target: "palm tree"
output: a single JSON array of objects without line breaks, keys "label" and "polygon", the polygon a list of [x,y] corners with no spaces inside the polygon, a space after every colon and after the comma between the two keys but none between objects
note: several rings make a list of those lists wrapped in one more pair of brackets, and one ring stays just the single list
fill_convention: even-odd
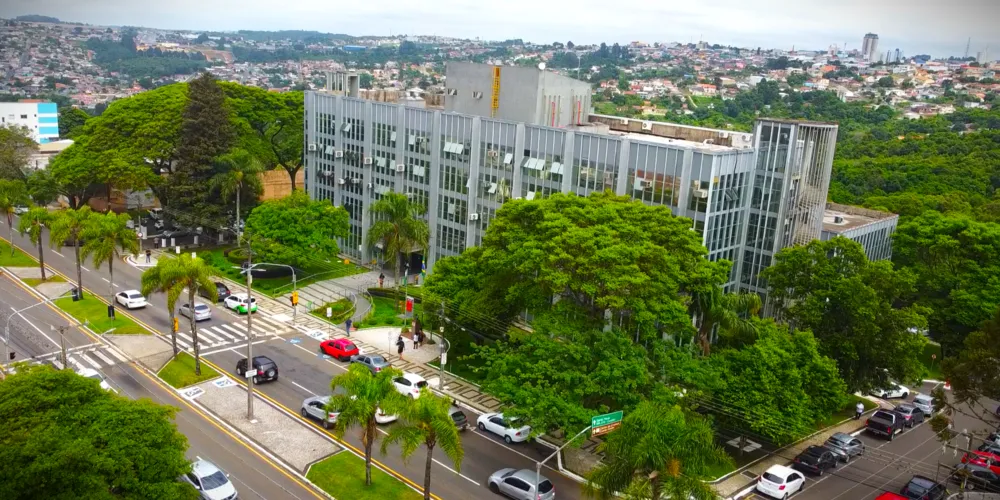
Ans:
[{"label": "palm tree", "polygon": [[623,494],[628,498],[640,498],[656,500],[675,498],[715,499],[716,495],[713,489],[700,479],[716,464],[728,464],[731,460],[722,449],[717,446],[711,426],[699,416],[687,414],[678,406],[671,407],[651,401],[643,401],[633,411],[628,413],[617,430],[613,431],[596,449],[606,455],[600,466],[590,473],[585,489],[590,496],[607,499]]},{"label": "palm tree", "polygon": [[45,208],[41,207],[31,207],[29,211],[21,216],[19,221],[18,230],[22,235],[27,234],[31,242],[37,246],[41,277],[42,281],[46,281],[46,275],[42,242],[42,230],[51,218],[49,211]]},{"label": "palm tree", "polygon": [[405,194],[397,193],[388,193],[381,199],[372,204],[369,210],[376,220],[370,229],[368,235],[368,244],[370,248],[374,248],[381,244],[386,256],[391,256],[395,283],[400,283],[399,274],[400,254],[408,255],[416,247],[422,248],[426,252],[430,235],[430,231],[427,223],[422,217],[426,210],[425,206],[411,202]]},{"label": "palm tree", "polygon": [[[174,357],[178,356],[177,332],[173,329],[176,304],[184,288],[184,284],[176,280],[170,281],[166,279],[177,274],[169,268],[179,262],[172,258],[160,258],[155,266],[144,271],[141,277],[141,291],[143,295],[148,296],[154,293],[165,293],[167,297],[167,305]],[[215,290],[214,286],[208,290]]]},{"label": "palm tree", "polygon": [[[365,367],[359,364],[351,364],[347,372],[333,378],[331,384],[334,394],[326,407],[333,412],[339,412],[334,429],[335,436],[341,438],[347,429],[355,426],[360,427],[362,443],[365,451],[366,471],[366,485],[371,485],[371,471],[372,449],[378,437],[376,415],[380,409],[385,415],[398,415],[409,402],[408,398],[397,391],[392,380],[402,374],[401,370],[389,367],[374,375]],[[345,393],[337,394],[338,387],[343,388]]]},{"label": "palm tree", "polygon": [[[143,278],[143,287],[149,286],[150,291],[163,290],[167,291],[169,301],[171,295],[175,290],[179,297],[180,290],[187,289],[189,309],[194,312],[195,300],[199,288],[204,288],[209,294],[209,299],[214,302],[217,298],[217,290],[212,279],[209,267],[199,258],[193,258],[188,254],[183,254],[169,259],[174,261],[163,266],[154,277],[146,278],[145,274],[159,267],[159,260],[157,266],[145,272]],[[189,321],[195,360],[195,374],[200,376],[200,347],[195,314],[190,314]],[[171,330],[174,322],[171,318]],[[176,339],[174,339],[175,347],[176,354]],[[170,306],[172,319],[172,307]]]},{"label": "palm tree", "polygon": [[0,209],[6,216],[9,231],[10,251],[12,256],[14,253],[14,243],[12,238],[13,232],[13,219],[15,208],[28,203],[27,187],[24,181],[18,180],[0,179]]},{"label": "palm tree", "polygon": [[92,254],[94,266],[97,267],[106,262],[109,268],[109,300],[114,300],[114,286],[113,263],[127,253],[135,255],[139,250],[139,242],[136,232],[127,226],[130,219],[127,214],[116,214],[109,212],[102,215],[96,214],[91,217],[81,234],[85,242],[80,254],[84,260]]},{"label": "palm tree", "polygon": [[422,391],[421,395],[410,404],[405,406],[400,415],[402,422],[392,428],[382,442],[381,451],[384,455],[390,444],[399,443],[404,462],[423,444],[427,449],[424,485],[424,500],[430,500],[431,473],[434,447],[438,445],[453,462],[457,471],[459,471],[464,452],[459,435],[459,431],[450,415],[451,401],[435,395],[428,389]]},{"label": "palm tree", "polygon": [[255,193],[259,192],[261,188],[260,174],[266,170],[265,166],[254,156],[244,149],[236,149],[231,152],[219,158],[218,162],[224,171],[213,177],[212,182],[214,186],[218,188],[224,200],[228,200],[235,196],[236,206],[236,228],[237,234],[241,234],[240,221],[240,203],[243,189],[248,189]]},{"label": "palm tree", "polygon": [[65,241],[73,241],[76,263],[78,293],[81,298],[83,297],[82,275],[82,263],[80,249],[80,237],[83,231],[87,227],[88,219],[94,214],[89,207],[85,205],[77,209],[66,209],[54,214],[49,227],[50,231],[50,246],[54,248],[61,247]]},{"label": "palm tree", "polygon": [[738,335],[752,334],[755,330],[754,324],[748,317],[755,315],[761,310],[761,297],[755,293],[724,293],[719,286],[711,286],[707,291],[692,293],[691,313],[699,323],[698,332],[698,340],[704,356],[708,356],[711,351],[710,334],[717,324],[722,332]]}]

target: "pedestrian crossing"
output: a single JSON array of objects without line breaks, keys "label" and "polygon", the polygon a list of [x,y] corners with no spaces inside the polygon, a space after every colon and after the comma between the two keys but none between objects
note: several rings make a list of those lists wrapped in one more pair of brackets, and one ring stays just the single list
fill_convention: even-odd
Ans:
[{"label": "pedestrian crossing", "polygon": [[[71,369],[78,370],[85,368],[91,368],[99,371],[121,363],[127,363],[128,359],[118,351],[103,344],[90,344],[67,349],[67,360]],[[37,362],[48,363],[59,369],[63,369],[62,352],[57,351],[33,358]]]},{"label": "pedestrian crossing", "polygon": [[[243,343],[247,342],[247,328],[245,319],[221,324],[202,323],[198,325],[199,346],[203,349]],[[275,336],[294,330],[290,325],[262,315],[254,315],[252,319],[252,331],[257,338],[268,335]],[[181,322],[181,329],[177,334],[177,344],[186,350],[192,349],[193,344],[190,329],[185,322]]]}]

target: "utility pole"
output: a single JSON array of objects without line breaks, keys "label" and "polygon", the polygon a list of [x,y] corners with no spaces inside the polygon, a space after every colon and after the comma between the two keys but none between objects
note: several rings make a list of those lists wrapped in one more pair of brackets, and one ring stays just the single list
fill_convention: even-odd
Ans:
[{"label": "utility pole", "polygon": [[65,336],[66,330],[70,327],[66,326],[59,326],[54,328],[59,332],[60,336],[61,358],[62,359],[63,369],[68,369],[68,357],[65,342]]},{"label": "utility pole", "polygon": [[[248,250],[248,255],[246,273],[247,307],[247,364],[246,369],[248,374],[253,368],[253,359],[252,352],[253,336],[252,325],[253,303],[251,286],[252,282],[252,244],[249,232],[247,236]],[[246,378],[248,391],[247,408],[247,419],[253,421],[253,403],[254,377],[251,376]]]}]

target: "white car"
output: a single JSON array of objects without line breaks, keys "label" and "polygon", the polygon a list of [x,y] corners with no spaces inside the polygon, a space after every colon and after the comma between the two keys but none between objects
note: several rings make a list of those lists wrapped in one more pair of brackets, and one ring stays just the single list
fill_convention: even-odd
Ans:
[{"label": "white car", "polygon": [[901,398],[906,399],[908,396],[910,391],[907,387],[894,383],[890,383],[890,387],[883,389],[878,389],[872,392],[872,395],[884,399]]},{"label": "white car", "polygon": [[76,371],[77,374],[81,376],[99,381],[101,388],[105,390],[117,393],[117,391],[110,386],[99,372],[91,368],[81,368]]},{"label": "white car", "polygon": [[427,387],[427,383],[425,379],[419,375],[407,372],[400,377],[393,378],[393,382],[397,391],[404,395],[415,399],[420,396],[420,391],[425,387]]},{"label": "white car", "polygon": [[126,290],[115,295],[116,302],[129,310],[146,307],[147,303],[145,297],[137,290]]},{"label": "white car", "polygon": [[249,312],[257,312],[257,302],[255,297],[248,297],[246,293],[235,293],[225,298],[224,305],[229,309],[237,312],[240,314],[246,314]]},{"label": "white car", "polygon": [[[195,303],[194,310],[194,321],[202,321],[211,319],[212,315],[210,307],[203,303]],[[191,311],[190,304],[186,303],[180,306],[178,312],[180,316],[191,318]]]},{"label": "white car", "polygon": [[229,479],[229,475],[207,460],[199,459],[192,466],[192,471],[182,476],[182,480],[192,485],[199,493],[202,500],[231,500],[237,498],[237,491],[232,483]]},{"label": "white car", "polygon": [[25,206],[17,206],[15,207],[14,208],[14,214],[17,215],[22,215],[28,212],[29,211],[29,207]]},{"label": "white car", "polygon": [[489,431],[502,437],[507,444],[524,442],[530,437],[531,428],[527,426],[513,427],[516,423],[516,419],[506,419],[502,413],[488,413],[480,416],[477,421],[477,425],[480,431]]},{"label": "white car", "polygon": [[771,497],[781,499],[785,499],[802,489],[804,482],[804,478],[803,473],[789,467],[781,465],[773,465],[759,477],[756,486],[756,490]]}]

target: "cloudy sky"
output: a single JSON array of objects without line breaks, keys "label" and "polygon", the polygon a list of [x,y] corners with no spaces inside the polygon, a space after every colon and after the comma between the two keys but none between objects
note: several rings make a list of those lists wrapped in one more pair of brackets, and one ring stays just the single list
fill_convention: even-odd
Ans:
[{"label": "cloudy sky", "polygon": [[864,34],[870,31],[880,35],[880,50],[900,48],[907,54],[962,55],[968,37],[972,38],[970,56],[990,45],[990,53],[1000,55],[1000,0],[708,0],[505,0],[493,2],[462,0],[368,0],[349,2],[342,0],[173,0],[165,1],[105,0],[7,0],[0,2],[0,18],[28,14],[39,14],[98,25],[129,25],[189,30],[298,29],[358,35],[430,34],[489,39],[521,38],[531,42],[572,41],[579,43],[645,41],[695,42],[701,39],[717,44],[772,48],[825,48],[832,44],[859,49]]}]

